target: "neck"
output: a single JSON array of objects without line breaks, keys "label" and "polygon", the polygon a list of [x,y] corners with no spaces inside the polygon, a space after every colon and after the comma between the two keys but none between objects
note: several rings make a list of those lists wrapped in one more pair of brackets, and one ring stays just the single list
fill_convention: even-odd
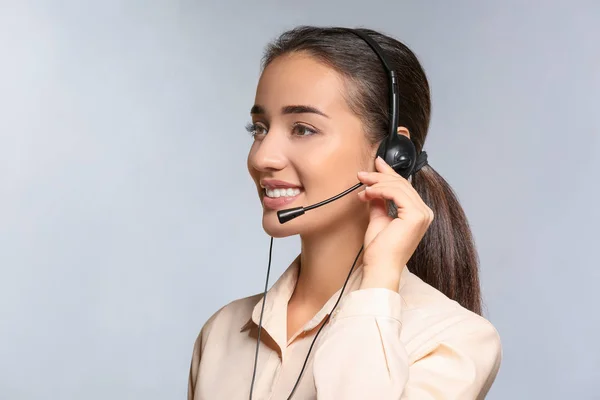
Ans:
[{"label": "neck", "polygon": [[[319,309],[342,287],[349,273],[353,263],[364,241],[364,237],[368,221],[362,221],[358,224],[355,219],[345,224],[336,224],[335,228],[312,235],[301,236],[300,272],[295,290],[290,301],[296,302]],[[362,252],[354,267],[355,271],[362,263]]]}]

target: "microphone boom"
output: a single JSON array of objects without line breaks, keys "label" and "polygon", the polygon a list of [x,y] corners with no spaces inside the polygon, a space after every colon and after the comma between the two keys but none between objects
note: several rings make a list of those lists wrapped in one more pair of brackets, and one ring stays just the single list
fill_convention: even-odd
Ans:
[{"label": "microphone boom", "polygon": [[290,220],[302,215],[307,211],[314,209],[334,201],[342,197],[355,190],[364,184],[360,182],[352,187],[328,199],[322,201],[318,203],[305,207],[297,207],[278,211],[277,213],[279,221],[282,224]]}]

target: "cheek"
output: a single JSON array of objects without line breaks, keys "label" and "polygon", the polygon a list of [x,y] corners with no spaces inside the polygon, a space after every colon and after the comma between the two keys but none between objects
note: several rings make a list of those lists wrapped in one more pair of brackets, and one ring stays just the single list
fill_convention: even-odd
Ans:
[{"label": "cheek", "polygon": [[362,143],[361,149],[359,157],[359,163],[362,170],[371,171],[376,171],[375,162],[376,155],[377,153],[378,145],[372,143],[365,137]]},{"label": "cheek", "polygon": [[318,171],[324,175],[340,178],[345,177],[349,175],[356,179],[356,173],[361,170],[375,170],[374,157],[376,149],[372,149],[371,145],[359,137],[352,140],[345,141],[341,140],[337,143],[331,143],[331,146],[323,146],[313,151],[307,159],[306,163],[312,171]]},{"label": "cheek", "polygon": [[366,152],[362,155],[360,165],[361,170],[373,172],[374,171],[376,171],[375,162],[376,152],[374,151],[372,152]]},{"label": "cheek", "polygon": [[374,160],[372,160],[368,150],[360,143],[341,143],[331,146],[323,146],[313,150],[310,155],[302,158],[298,157],[294,165],[305,188],[309,203],[315,203],[335,195],[353,186],[358,183],[357,172],[361,170],[374,170]]},{"label": "cheek", "polygon": [[340,179],[348,169],[347,162],[344,152],[338,148],[326,146],[322,146],[303,153],[299,153],[297,158],[295,156],[294,168],[297,172],[300,180],[305,188],[309,193],[316,194],[322,192],[328,192],[337,187],[334,182]]}]

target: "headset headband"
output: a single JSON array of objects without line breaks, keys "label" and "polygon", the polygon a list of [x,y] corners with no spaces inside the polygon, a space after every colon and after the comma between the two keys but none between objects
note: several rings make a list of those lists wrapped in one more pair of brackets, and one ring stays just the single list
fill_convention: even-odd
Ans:
[{"label": "headset headband", "polygon": [[390,145],[392,142],[394,137],[397,133],[398,123],[398,115],[399,93],[397,77],[396,72],[390,68],[390,67],[382,49],[369,35],[361,31],[349,28],[345,28],[346,30],[355,34],[365,41],[373,50],[379,58],[385,70],[388,77],[388,82],[390,122],[389,130],[387,140]]}]

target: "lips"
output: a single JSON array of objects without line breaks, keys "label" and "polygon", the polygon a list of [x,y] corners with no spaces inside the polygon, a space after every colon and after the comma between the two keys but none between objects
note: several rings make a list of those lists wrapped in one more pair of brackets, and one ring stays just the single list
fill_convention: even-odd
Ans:
[{"label": "lips", "polygon": [[285,181],[270,179],[265,179],[260,182],[261,186],[262,187],[268,189],[292,189],[301,188],[301,185],[287,182]]}]

